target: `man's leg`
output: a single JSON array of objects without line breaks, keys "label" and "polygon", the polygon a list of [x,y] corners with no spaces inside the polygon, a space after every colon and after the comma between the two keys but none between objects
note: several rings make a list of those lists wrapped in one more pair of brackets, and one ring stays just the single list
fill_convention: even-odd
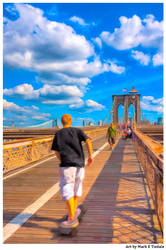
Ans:
[{"label": "man's leg", "polygon": [[68,211],[68,220],[70,220],[70,221],[74,219],[75,217],[75,200],[73,196],[72,198],[71,198],[68,200],[66,200]]},{"label": "man's leg", "polygon": [[75,206],[74,191],[74,187],[76,172],[77,169],[74,167],[62,167],[60,170],[60,192],[63,198],[66,202],[68,211],[68,220],[70,221],[74,219],[75,215]]},{"label": "man's leg", "polygon": [[111,137],[109,137],[108,140],[110,147],[111,150],[112,148],[112,144]]},{"label": "man's leg", "polygon": [[85,169],[83,168],[77,168],[76,176],[75,180],[74,193],[74,198],[75,214],[77,211],[78,205],[78,201],[79,197],[83,196],[82,195],[82,182],[84,178],[85,173]]},{"label": "man's leg", "polygon": [[75,214],[77,210],[78,202],[78,198],[80,197],[75,196],[66,201],[68,212],[68,220],[70,221],[74,219],[75,218]]},{"label": "man's leg", "polygon": [[67,200],[66,201],[68,212],[68,219],[65,219],[67,220],[61,222],[60,225],[60,227],[65,228],[74,228],[78,226],[79,224],[78,218],[75,216],[74,201],[74,197],[71,198]]},{"label": "man's leg", "polygon": [[76,212],[77,211],[78,201],[78,197],[76,196],[74,196],[74,211]]},{"label": "man's leg", "polygon": [[115,140],[115,138],[113,137],[111,137],[112,145],[112,150],[114,148]]}]

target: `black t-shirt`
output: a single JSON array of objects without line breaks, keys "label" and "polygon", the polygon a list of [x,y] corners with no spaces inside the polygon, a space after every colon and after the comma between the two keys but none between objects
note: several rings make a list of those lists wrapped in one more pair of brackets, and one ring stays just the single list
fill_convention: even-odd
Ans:
[{"label": "black t-shirt", "polygon": [[54,137],[51,150],[54,150],[59,152],[61,157],[61,162],[60,167],[74,166],[79,167],[84,167],[84,154],[83,152],[82,143],[80,142],[85,141],[89,138],[81,129],[72,127],[67,127],[57,131]]}]

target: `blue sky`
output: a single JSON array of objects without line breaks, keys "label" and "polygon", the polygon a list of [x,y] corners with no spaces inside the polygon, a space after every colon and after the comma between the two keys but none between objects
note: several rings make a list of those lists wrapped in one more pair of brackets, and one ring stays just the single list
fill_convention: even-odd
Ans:
[{"label": "blue sky", "polygon": [[[4,65],[3,69],[4,107],[4,126],[11,126],[12,121],[18,126],[22,127],[39,124],[56,118],[60,118],[62,114],[67,113],[72,114],[74,126],[81,126],[83,119],[91,120],[96,124],[98,120],[104,121],[112,106],[112,95],[125,94],[134,86],[141,95],[141,110],[146,118],[153,122],[163,115],[163,3],[157,3],[96,3],[59,3],[40,3],[16,4],[7,3],[3,5],[4,20],[3,55]],[[119,107],[119,117],[123,116],[123,108]],[[132,116],[132,107],[129,107],[129,116]],[[126,93],[121,91],[127,89]]]}]

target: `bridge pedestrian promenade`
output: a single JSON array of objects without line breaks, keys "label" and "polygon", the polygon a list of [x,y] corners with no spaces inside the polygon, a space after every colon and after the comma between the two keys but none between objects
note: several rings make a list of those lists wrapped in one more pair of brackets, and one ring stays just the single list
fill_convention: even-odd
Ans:
[{"label": "bridge pedestrian promenade", "polygon": [[102,243],[111,244],[148,244],[163,243],[163,237],[158,222],[143,170],[138,161],[135,149],[132,140],[123,140],[120,138],[112,152],[105,140],[105,135],[93,141],[93,147],[96,155],[91,166],[86,166],[86,175],[84,181],[84,189],[82,198],[80,202],[86,206],[87,210],[82,222],[79,226],[77,236],[73,238],[61,236],[58,233],[57,223],[66,213],[66,208],[58,192],[58,164],[57,159],[53,157],[28,170],[4,179],[4,244],[12,244],[39,243],[54,244],[74,243],[83,244],[91,243],[96,244]]}]

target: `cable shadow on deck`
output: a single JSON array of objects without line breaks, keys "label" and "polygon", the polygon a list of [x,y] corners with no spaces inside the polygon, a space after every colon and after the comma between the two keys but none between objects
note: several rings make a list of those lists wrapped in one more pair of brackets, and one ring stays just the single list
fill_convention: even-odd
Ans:
[{"label": "cable shadow on deck", "polygon": [[[126,143],[121,140],[104,166],[86,198],[84,204],[88,210],[82,224],[80,225],[77,239],[72,239],[73,243],[95,243],[117,243],[121,244],[134,243],[136,244],[157,243],[157,234],[161,233],[154,228],[153,220],[154,210],[152,210],[146,190],[145,184],[143,179],[144,175],[141,171],[140,167],[138,165],[138,171],[131,170],[130,172],[122,172],[122,166],[124,163],[123,159],[125,154]],[[126,182],[128,186],[129,190],[122,189],[121,182]],[[131,150],[133,152],[131,141],[127,146],[128,150],[128,155]],[[130,189],[130,183],[133,182],[135,186],[132,191]],[[129,178],[129,180],[125,178]]]},{"label": "cable shadow on deck", "polygon": [[[150,199],[146,191],[146,186],[143,180],[144,176],[140,168],[139,163],[137,170],[132,169],[128,172],[124,171],[123,169],[125,150],[128,146],[128,154],[133,151],[133,146],[131,142],[127,142],[120,140],[120,141],[107,161],[85,199],[84,204],[88,209],[83,221],[78,230],[78,234],[76,238],[59,237],[56,225],[57,219],[51,217],[35,215],[32,216],[31,221],[27,221],[24,225],[24,228],[39,228],[52,233],[52,237],[49,242],[68,243],[108,243],[129,244],[133,243],[138,244],[157,243],[157,236],[161,233],[154,228],[153,220],[154,210],[152,210],[149,200]],[[132,182],[134,185],[131,189],[127,190],[126,186],[122,187],[123,183],[129,186]],[[14,215],[11,216],[12,211],[6,211],[6,215],[13,217]],[[39,243],[37,237],[35,243]],[[52,231],[52,226],[53,224],[55,227]],[[137,185],[139,185],[137,190]]]}]

